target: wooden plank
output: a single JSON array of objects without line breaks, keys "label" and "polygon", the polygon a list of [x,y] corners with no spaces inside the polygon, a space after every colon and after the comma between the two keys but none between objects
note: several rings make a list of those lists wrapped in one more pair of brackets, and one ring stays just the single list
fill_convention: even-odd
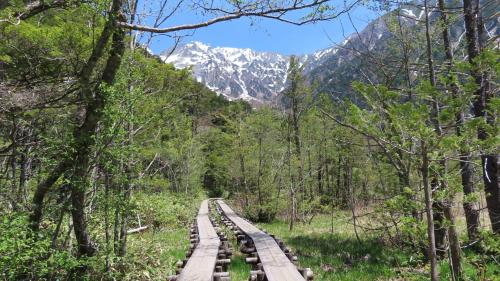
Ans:
[{"label": "wooden plank", "polygon": [[252,224],[238,216],[224,201],[218,200],[217,202],[229,220],[230,220],[252,239],[261,262],[268,281],[305,281],[304,277],[299,273],[295,265],[289,260],[276,242],[272,237],[260,230]]},{"label": "wooden plank", "polygon": [[179,276],[178,281],[213,281],[213,273],[215,268],[220,242],[219,238],[209,218],[208,200],[204,200],[201,204],[197,219],[198,234],[200,239],[198,244]]}]

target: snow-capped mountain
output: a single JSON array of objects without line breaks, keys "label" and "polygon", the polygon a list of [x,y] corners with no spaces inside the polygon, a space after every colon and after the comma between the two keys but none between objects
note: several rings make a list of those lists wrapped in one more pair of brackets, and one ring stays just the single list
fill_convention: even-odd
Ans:
[{"label": "snow-capped mountain", "polygon": [[[285,86],[290,57],[276,53],[264,52],[259,52],[249,49],[243,49],[224,47],[214,47],[195,41],[178,47],[173,51],[167,50],[160,56],[166,63],[171,63],[177,68],[182,68],[192,67],[193,74],[197,80],[216,92],[225,96],[230,100],[239,99],[260,103],[269,103],[276,100],[276,98]],[[336,48],[329,48],[312,54],[299,57],[307,73],[319,63],[336,52]]]},{"label": "snow-capped mountain", "polygon": [[[290,57],[276,53],[260,52],[249,49],[243,49],[224,47],[213,47],[197,41],[178,46],[175,50],[166,50],[160,56],[163,61],[171,63],[177,68],[181,69],[191,67],[195,78],[216,92],[225,96],[230,100],[241,99],[256,103],[271,103],[277,101],[280,94],[285,87]],[[330,75],[341,65],[354,59],[357,54],[356,50],[364,47],[372,50],[388,31],[384,19],[380,18],[370,23],[362,32],[351,35],[341,44],[306,55],[299,56],[299,61],[303,67],[305,75],[311,80],[317,80],[321,82],[325,82],[326,75]],[[403,10],[404,20],[407,24],[412,24],[416,17],[411,10]]]},{"label": "snow-capped mountain", "polygon": [[[396,11],[390,12],[372,21],[362,30],[347,37],[345,41],[332,47],[298,57],[308,81],[315,81],[319,87],[318,91],[330,93],[339,98],[346,96],[355,99],[351,83],[356,80],[374,83],[400,83],[403,73],[400,68],[394,66],[394,61],[403,61],[400,47],[399,30],[391,30],[389,26],[394,26],[395,20],[405,31],[407,37],[414,41],[408,52],[411,59],[417,60],[422,56],[423,40],[416,35],[423,27],[421,20],[425,14],[421,7],[414,6],[408,6]],[[265,52],[258,52],[253,50],[223,47],[214,47],[198,42],[192,42],[178,47],[173,51],[167,50],[161,54],[161,59],[167,63],[171,63],[177,68],[192,67],[193,74],[197,80],[216,92],[225,96],[230,100],[243,99],[253,103],[274,103],[279,101],[280,94],[286,87],[289,57],[281,54]],[[454,47],[458,48],[464,32],[463,24],[458,21],[451,26],[451,33],[454,43]],[[490,20],[486,25],[491,34],[498,35],[497,20]],[[432,23],[437,22],[439,14],[435,9],[429,12]]]},{"label": "snow-capped mountain", "polygon": [[258,102],[269,102],[280,92],[284,89],[288,64],[288,57],[279,54],[263,52],[257,52],[250,49],[244,49],[221,47],[214,47],[198,42],[192,42],[178,47],[169,55],[170,51],[165,52],[160,56],[165,62],[174,64],[175,68],[180,68],[193,67],[193,74],[198,81],[203,83],[216,92],[225,96],[230,100],[239,99]]}]

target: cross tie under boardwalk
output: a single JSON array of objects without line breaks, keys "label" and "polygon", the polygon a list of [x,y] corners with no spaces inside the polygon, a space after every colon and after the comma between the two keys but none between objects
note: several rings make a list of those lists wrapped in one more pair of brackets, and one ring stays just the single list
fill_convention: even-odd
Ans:
[{"label": "cross tie under boardwalk", "polygon": [[197,218],[197,224],[199,241],[194,251],[177,279],[179,281],[212,281],[220,244],[221,244],[220,240],[209,218],[208,200],[204,200],[201,205]]},{"label": "cross tie under boardwalk", "polygon": [[218,200],[217,202],[228,219],[230,220],[248,236],[252,239],[259,258],[261,262],[267,281],[294,281],[299,280],[304,281],[305,279],[299,272],[297,268],[289,259],[282,250],[273,237],[260,230],[252,224],[235,214],[233,210],[222,200]]}]

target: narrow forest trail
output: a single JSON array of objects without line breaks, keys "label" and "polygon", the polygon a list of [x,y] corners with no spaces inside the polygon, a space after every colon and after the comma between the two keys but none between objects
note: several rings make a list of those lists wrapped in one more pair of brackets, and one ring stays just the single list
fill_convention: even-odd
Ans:
[{"label": "narrow forest trail", "polygon": [[248,255],[246,261],[252,264],[254,270],[250,272],[250,280],[261,281],[259,280],[279,281],[312,280],[312,272],[309,268],[303,269],[297,268],[295,264],[297,257],[293,256],[289,250],[280,239],[268,234],[264,231],[259,229],[251,223],[237,215],[223,200],[217,200],[219,214],[223,217],[222,222],[234,232],[240,245],[240,250]]}]

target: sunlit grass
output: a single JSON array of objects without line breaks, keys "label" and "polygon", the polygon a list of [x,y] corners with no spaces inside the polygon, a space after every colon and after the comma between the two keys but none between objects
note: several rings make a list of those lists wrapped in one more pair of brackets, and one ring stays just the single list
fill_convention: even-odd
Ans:
[{"label": "sunlit grass", "polygon": [[163,229],[156,231],[149,231],[129,237],[128,256],[129,261],[132,267],[124,278],[130,280],[166,280],[167,277],[175,274],[175,268],[176,262],[185,258],[186,251],[189,245],[188,226],[171,229]]},{"label": "sunlit grass", "polygon": [[[350,216],[348,212],[336,211],[333,217],[329,215],[319,215],[312,220],[311,224],[297,223],[291,232],[287,223],[279,220],[271,223],[262,223],[258,226],[283,239],[287,246],[299,257],[299,266],[303,268],[308,267],[314,271],[314,280],[326,281],[337,280],[395,280],[428,280],[429,266],[424,262],[424,258],[421,253],[406,251],[399,248],[382,243],[379,238],[359,230],[360,242],[356,238],[353,227],[349,220]],[[166,227],[156,230],[151,229],[143,233],[131,235],[129,239],[127,258],[127,273],[119,280],[165,280],[170,275],[175,274],[175,264],[178,260],[182,260],[189,245],[188,232],[188,225]],[[485,266],[481,256],[476,254],[470,250],[465,250],[463,254],[463,264],[464,280],[483,280],[500,281],[500,266],[490,263]],[[232,281],[247,281],[252,267],[245,262],[245,255],[239,252],[234,236],[230,230],[224,229],[233,246],[233,254],[228,270]],[[442,260],[440,264],[441,280],[451,280],[449,264],[447,260]],[[119,267],[119,262],[115,261],[113,265]]]},{"label": "sunlit grass", "polygon": [[[358,229],[360,236],[360,242],[356,239],[353,226],[348,222],[349,214],[340,211],[334,214],[334,219],[328,215],[322,215],[314,218],[311,224],[297,223],[293,230],[289,232],[289,226],[286,222],[280,221],[259,224],[259,226],[283,239],[288,247],[299,257],[299,266],[312,268],[314,275],[314,280],[353,280],[428,280],[429,267],[425,262],[421,253],[406,251],[396,247],[385,245],[379,239]],[[474,253],[467,250],[464,254],[463,264],[464,280],[500,280],[500,266],[491,263],[483,268],[477,266],[478,263],[470,262],[479,257]],[[441,280],[451,280],[450,271],[448,260],[442,260],[440,264]],[[481,275],[485,279],[480,279]]]},{"label": "sunlit grass", "polygon": [[353,229],[342,216],[333,220],[333,233],[331,217],[326,215],[315,218],[311,224],[296,224],[293,230],[289,231],[288,224],[280,221],[259,225],[271,233],[283,239],[288,247],[298,256],[300,267],[308,267],[312,269],[316,280],[368,280],[387,279],[396,275],[392,269],[396,262],[395,256],[400,254],[396,251],[388,251],[372,239],[361,240],[361,243],[356,240]]}]

